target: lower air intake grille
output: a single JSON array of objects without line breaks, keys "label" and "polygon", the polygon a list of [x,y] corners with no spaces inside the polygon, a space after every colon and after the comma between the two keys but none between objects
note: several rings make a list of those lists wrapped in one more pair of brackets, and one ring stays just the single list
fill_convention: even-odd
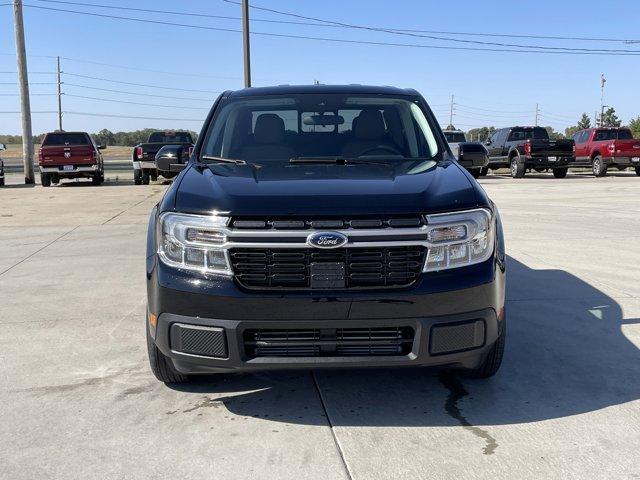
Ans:
[{"label": "lower air intake grille", "polygon": [[[310,249],[231,249],[230,256],[235,277],[243,287],[258,289],[308,289],[315,288],[324,289],[351,288],[400,287],[409,285],[417,279],[423,267],[425,259],[425,248],[418,246],[373,248],[348,248],[328,250]],[[325,265],[333,271],[331,278],[336,286],[327,288],[323,282],[312,283],[314,267],[320,271]]]},{"label": "lower air intake grille", "polygon": [[431,355],[451,353],[480,347],[484,345],[485,339],[485,324],[483,320],[477,320],[469,322],[432,327],[430,342],[430,351]]},{"label": "lower air intake grille", "polygon": [[228,358],[226,339],[224,329],[220,328],[180,324],[176,323],[171,326],[170,335],[170,345],[172,350],[183,353],[195,355],[222,358]]},{"label": "lower air intake grille", "polygon": [[414,330],[410,327],[376,327],[372,328],[307,329],[253,329],[245,331],[243,337],[244,341],[245,353],[249,358],[264,357],[335,357],[358,356],[398,356],[407,355],[411,350],[414,338]]}]

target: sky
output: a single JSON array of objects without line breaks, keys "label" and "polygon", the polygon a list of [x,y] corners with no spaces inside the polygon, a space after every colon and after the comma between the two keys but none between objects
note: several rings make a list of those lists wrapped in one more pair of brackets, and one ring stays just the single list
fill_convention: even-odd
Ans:
[{"label": "sky", "polygon": [[[219,91],[243,88],[242,39],[240,32],[180,27],[178,23],[233,30],[241,29],[240,20],[196,17],[110,9],[104,5],[239,17],[241,6],[221,0],[68,0],[104,6],[92,7],[39,0],[24,0],[25,27],[32,109],[33,113],[33,134],[57,129],[55,70],[55,56],[62,56],[64,129],[94,132],[101,130],[124,131],[145,128],[187,128],[198,131]],[[583,111],[592,116],[600,107],[600,74],[606,77],[604,104],[613,106],[624,123],[640,115],[640,96],[637,89],[640,66],[639,56],[549,54],[476,51],[347,43],[259,35],[267,33],[361,41],[480,48],[504,48],[358,29],[259,22],[254,20],[306,21],[252,8],[251,56],[254,85],[329,83],[355,83],[416,88],[424,95],[444,127],[449,123],[450,96],[454,95],[454,125],[464,130],[485,125],[502,126],[534,124],[537,103],[540,114],[539,123],[559,130],[576,123]],[[546,1],[446,2],[429,0],[321,0],[251,0],[250,4],[332,21],[381,28],[451,32],[629,39],[639,40],[640,1],[610,1],[597,6],[578,0]],[[0,134],[20,134],[19,108],[12,9],[0,0]],[[640,50],[640,43],[473,36],[419,33],[463,40],[574,48]],[[37,6],[167,22],[171,25],[144,23],[41,9]]]}]

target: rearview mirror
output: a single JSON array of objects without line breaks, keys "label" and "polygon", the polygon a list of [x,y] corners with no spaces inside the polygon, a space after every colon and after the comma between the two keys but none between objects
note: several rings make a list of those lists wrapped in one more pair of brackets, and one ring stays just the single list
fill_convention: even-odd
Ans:
[{"label": "rearview mirror", "polygon": [[315,115],[307,115],[303,117],[303,124],[313,126],[326,126],[343,125],[345,120],[343,116],[331,114],[319,114]]},{"label": "rearview mirror", "polygon": [[156,167],[160,172],[180,172],[185,168],[188,160],[188,148],[178,145],[165,145],[157,153],[155,157]]}]

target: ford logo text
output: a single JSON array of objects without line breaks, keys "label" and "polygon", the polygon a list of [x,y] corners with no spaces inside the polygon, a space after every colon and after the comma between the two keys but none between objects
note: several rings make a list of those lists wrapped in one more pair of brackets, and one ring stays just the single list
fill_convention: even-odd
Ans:
[{"label": "ford logo text", "polygon": [[334,248],[338,248],[344,245],[348,242],[348,238],[344,235],[340,233],[336,232],[319,232],[311,234],[307,238],[307,244],[314,247],[319,248],[329,249]]}]

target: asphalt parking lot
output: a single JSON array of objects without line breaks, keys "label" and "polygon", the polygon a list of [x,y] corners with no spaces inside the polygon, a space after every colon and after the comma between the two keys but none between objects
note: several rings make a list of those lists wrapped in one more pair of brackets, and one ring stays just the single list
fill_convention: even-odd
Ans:
[{"label": "asphalt parking lot", "polygon": [[144,333],[145,292],[144,255],[147,215],[166,187],[162,185],[133,186],[127,172],[97,188],[80,182],[49,188],[12,185],[0,190],[0,413],[0,479],[134,479],[149,478],[280,479],[543,479],[640,479],[640,179],[631,171],[597,179],[585,174],[572,174],[560,181],[545,173],[517,180],[501,175],[480,180],[501,210],[509,255],[507,301],[509,325],[506,356],[501,372],[489,381],[476,381],[424,370],[361,370],[275,373],[206,378],[175,389],[155,381],[148,367]]}]

